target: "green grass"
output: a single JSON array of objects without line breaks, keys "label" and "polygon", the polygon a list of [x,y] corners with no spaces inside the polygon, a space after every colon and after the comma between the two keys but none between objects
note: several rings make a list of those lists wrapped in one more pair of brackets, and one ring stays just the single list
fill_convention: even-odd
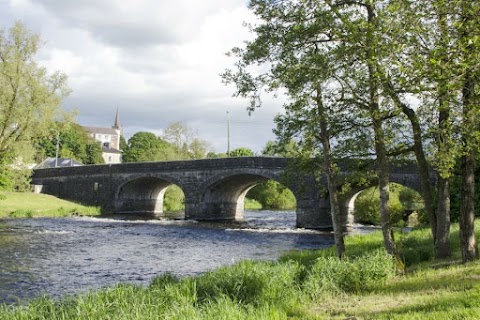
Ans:
[{"label": "green grass", "polygon": [[59,217],[68,216],[73,214],[92,215],[96,215],[100,214],[100,208],[84,206],[76,203],[60,199],[53,196],[42,194],[38,194],[27,192],[12,192],[0,191],[0,217],[30,218],[33,217]]},{"label": "green grass", "polygon": [[95,291],[58,301],[47,298],[40,298],[22,306],[0,306],[0,319],[209,319],[480,319],[480,262],[463,265],[459,264],[458,225],[452,229],[452,247],[454,254],[451,260],[433,261],[431,237],[429,229],[422,229],[407,233],[396,233],[395,237],[406,263],[408,272],[402,275],[395,273],[396,266],[394,260],[382,249],[382,238],[380,232],[346,238],[347,258],[342,261],[336,260],[334,247],[323,250],[293,251],[285,253],[278,261],[242,261],[232,266],[224,267],[198,276],[181,278],[168,274],[155,278],[148,287],[121,284],[115,287]]}]

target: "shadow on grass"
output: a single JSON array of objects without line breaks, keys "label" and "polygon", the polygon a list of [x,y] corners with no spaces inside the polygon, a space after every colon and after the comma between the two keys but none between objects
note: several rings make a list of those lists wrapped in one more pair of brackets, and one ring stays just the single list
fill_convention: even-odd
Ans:
[{"label": "shadow on grass", "polygon": [[[459,290],[462,291],[469,290],[476,286],[480,286],[480,278],[475,280],[475,277],[465,275],[475,271],[465,272],[466,271],[463,266],[459,266],[457,270],[450,271],[447,269],[427,274],[422,272],[420,275],[415,275],[405,279],[405,278],[398,282],[391,282],[381,287],[377,287],[377,292],[396,294],[396,293],[425,291],[446,289],[455,291]],[[473,266],[475,270],[480,271],[478,266]]]},{"label": "shadow on grass", "polygon": [[356,315],[367,319],[381,318],[390,319],[399,317],[407,319],[411,318],[418,319],[480,319],[480,293],[478,286],[467,291],[458,288],[458,290],[452,288],[448,288],[448,292],[442,292],[440,295],[433,292],[428,296],[424,295],[415,300],[415,303],[390,308],[387,310],[356,313]]}]

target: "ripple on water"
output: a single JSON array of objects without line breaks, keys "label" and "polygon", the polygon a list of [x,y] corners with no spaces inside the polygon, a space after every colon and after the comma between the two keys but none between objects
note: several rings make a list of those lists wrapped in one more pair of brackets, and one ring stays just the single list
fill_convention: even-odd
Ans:
[{"label": "ripple on water", "polygon": [[181,276],[194,275],[225,265],[229,265],[244,259],[276,259],[283,251],[295,249],[316,248],[328,246],[333,242],[330,235],[309,230],[295,229],[295,213],[261,212],[246,213],[244,223],[230,225],[165,219],[132,220],[121,217],[97,218],[86,217],[21,219],[5,219],[0,222],[0,302],[9,303],[18,303],[18,299],[30,299],[37,295],[44,294],[54,297],[61,297],[124,282],[147,285],[156,275],[168,272]]}]

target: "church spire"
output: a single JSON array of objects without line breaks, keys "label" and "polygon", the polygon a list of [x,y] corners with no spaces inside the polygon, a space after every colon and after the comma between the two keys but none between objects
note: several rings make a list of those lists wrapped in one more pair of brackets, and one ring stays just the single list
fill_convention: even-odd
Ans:
[{"label": "church spire", "polygon": [[113,127],[115,129],[121,129],[121,126],[119,116],[119,108],[117,108],[115,119],[115,121]]}]

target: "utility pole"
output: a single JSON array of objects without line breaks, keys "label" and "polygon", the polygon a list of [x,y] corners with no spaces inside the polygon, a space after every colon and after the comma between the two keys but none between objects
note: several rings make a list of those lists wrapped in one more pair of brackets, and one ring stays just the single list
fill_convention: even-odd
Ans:
[{"label": "utility pole", "polygon": [[227,157],[230,157],[230,122],[229,111],[226,111],[227,119]]},{"label": "utility pole", "polygon": [[56,150],[55,165],[56,168],[58,166],[58,162],[59,146],[59,142],[60,140],[59,135],[59,131],[57,131],[57,135]]}]

